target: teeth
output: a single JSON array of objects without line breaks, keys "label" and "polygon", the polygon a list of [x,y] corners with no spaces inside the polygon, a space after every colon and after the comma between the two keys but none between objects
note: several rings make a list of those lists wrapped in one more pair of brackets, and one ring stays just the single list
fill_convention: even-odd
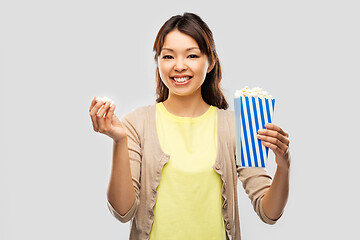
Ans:
[{"label": "teeth", "polygon": [[189,77],[184,77],[182,78],[173,78],[175,81],[180,82],[184,82],[188,80],[189,79],[191,78]]}]

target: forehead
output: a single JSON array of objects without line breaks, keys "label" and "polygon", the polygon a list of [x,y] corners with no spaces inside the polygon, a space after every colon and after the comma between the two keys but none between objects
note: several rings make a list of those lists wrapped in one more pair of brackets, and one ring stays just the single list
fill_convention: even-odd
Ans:
[{"label": "forehead", "polygon": [[176,50],[182,50],[192,48],[199,48],[199,47],[195,39],[188,35],[183,33],[178,30],[173,30],[166,35],[164,42],[163,49],[166,48]]}]

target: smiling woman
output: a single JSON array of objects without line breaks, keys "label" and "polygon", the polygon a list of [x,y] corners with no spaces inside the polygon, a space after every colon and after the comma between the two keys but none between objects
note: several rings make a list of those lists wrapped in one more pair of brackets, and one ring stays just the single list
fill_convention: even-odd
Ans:
[{"label": "smiling woman", "polygon": [[114,115],[115,105],[93,101],[90,108],[90,114],[93,122],[94,130],[108,135],[114,140],[112,169],[108,192],[108,207],[113,216],[122,222],[132,221],[130,239],[154,239],[158,240],[169,239],[175,240],[208,239],[237,240],[241,239],[237,194],[237,180],[240,179],[256,212],[264,223],[274,224],[282,214],[288,195],[288,183],[289,155],[285,155],[276,148],[287,148],[286,144],[288,135],[280,128],[273,124],[260,134],[264,145],[269,146],[275,152],[278,168],[273,181],[265,168],[243,168],[236,166],[235,117],[233,111],[227,110],[228,104],[220,88],[221,68],[211,31],[198,15],[190,13],[170,17],[159,31],[153,47],[156,64],[157,98],[155,104],[138,108],[119,119]]}]

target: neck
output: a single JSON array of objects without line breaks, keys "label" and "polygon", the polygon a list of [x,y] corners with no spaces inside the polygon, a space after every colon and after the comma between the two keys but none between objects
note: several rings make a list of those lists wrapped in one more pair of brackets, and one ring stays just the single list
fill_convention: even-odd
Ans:
[{"label": "neck", "polygon": [[209,109],[210,105],[205,102],[202,97],[198,95],[186,96],[186,97],[169,94],[169,96],[163,103],[167,110],[171,113],[177,116],[184,117],[197,117],[202,115],[203,114]]}]

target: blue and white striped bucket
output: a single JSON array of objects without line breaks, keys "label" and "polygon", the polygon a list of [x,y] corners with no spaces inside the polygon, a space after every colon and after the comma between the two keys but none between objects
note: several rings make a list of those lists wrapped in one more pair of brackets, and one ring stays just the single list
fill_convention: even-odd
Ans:
[{"label": "blue and white striped bucket", "polygon": [[239,98],[234,98],[234,104],[236,123],[236,165],[244,167],[265,167],[268,156],[269,148],[264,146],[261,142],[261,140],[257,138],[257,133],[259,129],[264,129],[266,123],[271,123],[273,115],[275,103],[275,99],[271,99],[265,98],[240,96]]}]

